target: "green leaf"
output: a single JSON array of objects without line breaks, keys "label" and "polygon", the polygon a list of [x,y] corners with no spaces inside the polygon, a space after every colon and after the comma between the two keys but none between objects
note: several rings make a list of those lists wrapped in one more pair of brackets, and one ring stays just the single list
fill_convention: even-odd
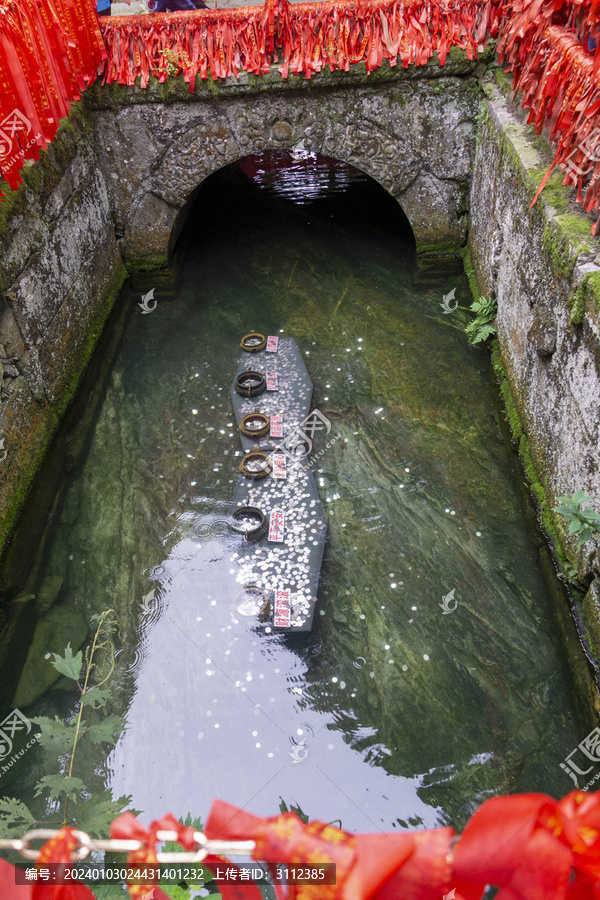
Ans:
[{"label": "green leaf", "polygon": [[53,653],[54,659],[51,664],[56,670],[67,677],[77,681],[81,671],[83,659],[82,651],[80,651],[74,656],[69,642],[66,647],[64,657],[61,657],[59,654]]},{"label": "green leaf", "polygon": [[98,687],[92,687],[84,692],[81,696],[81,702],[83,706],[87,705],[95,709],[97,709],[105,705],[106,701],[110,698],[111,694],[109,690]]},{"label": "green leaf", "polygon": [[94,837],[101,838],[108,834],[111,822],[131,805],[132,796],[122,796],[114,801],[109,793],[99,795],[95,793],[89,797],[78,799],[76,803],[69,806],[69,814],[73,816],[75,827],[86,832]]},{"label": "green leaf", "polygon": [[73,776],[53,775],[46,775],[37,781],[35,791],[35,796],[39,796],[48,791],[48,799],[51,801],[62,799],[65,794],[76,799],[85,786],[82,780]]},{"label": "green leaf", "polygon": [[57,758],[65,756],[71,753],[75,739],[75,731],[65,727],[65,725],[57,716],[53,719],[45,717],[36,717],[31,719],[32,723],[40,726],[41,732],[37,742],[47,751]]},{"label": "green leaf", "polygon": [[125,731],[125,723],[122,717],[115,715],[110,715],[103,719],[101,722],[88,726],[86,733],[93,743],[97,744],[105,742],[112,744],[116,744],[116,737]]},{"label": "green leaf", "polygon": [[589,503],[593,502],[593,498],[586,495],[584,491],[581,489],[574,493],[571,499],[572,502],[578,505],[582,505],[584,503]]},{"label": "green leaf", "polygon": [[28,830],[29,826],[35,823],[35,819],[25,804],[13,798],[3,797],[0,800],[0,837],[5,838],[21,837]]}]

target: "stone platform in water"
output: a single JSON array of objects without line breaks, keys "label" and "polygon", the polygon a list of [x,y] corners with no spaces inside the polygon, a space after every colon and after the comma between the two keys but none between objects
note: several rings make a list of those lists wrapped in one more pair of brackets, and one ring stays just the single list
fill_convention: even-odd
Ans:
[{"label": "stone platform in water", "polygon": [[[236,373],[236,378],[242,373],[249,370],[265,375],[269,373],[277,373],[278,391],[266,391],[256,397],[245,398],[239,395],[232,385],[231,398],[238,428],[242,418],[246,415],[258,410],[268,416],[283,415],[284,436],[288,436],[295,426],[299,425],[308,415],[312,396],[313,385],[295,340],[290,338],[279,338],[277,352],[272,353],[265,350],[254,352],[243,351]],[[244,453],[256,448],[272,448],[281,444],[281,439],[271,438],[267,435],[261,440],[246,436],[240,433]]]},{"label": "stone platform in water", "polygon": [[[232,513],[241,506],[256,507],[266,514],[270,524],[280,512],[283,516],[283,541],[269,541],[269,532],[258,541],[249,541],[237,546],[232,558],[236,579],[242,592],[244,587],[256,586],[269,598],[270,614],[263,622],[265,628],[277,632],[308,632],[312,626],[327,530],[324,514],[312,472],[308,467],[308,459],[302,463],[285,456],[286,478],[276,478],[273,473],[257,481],[240,474],[233,498]],[[243,398],[232,389],[231,395],[238,426],[243,416],[258,409],[268,416],[282,414],[284,423],[283,440],[308,416],[312,393],[312,383],[295,340],[280,338],[277,353],[243,353],[236,375],[249,369],[265,374],[276,371],[278,375],[278,392],[267,392],[249,399]],[[276,454],[282,439],[265,437],[258,440],[240,434],[244,450],[259,449]],[[277,591],[290,591],[289,600],[285,594],[278,595],[279,605],[275,607]],[[289,614],[285,611],[289,601]]]}]

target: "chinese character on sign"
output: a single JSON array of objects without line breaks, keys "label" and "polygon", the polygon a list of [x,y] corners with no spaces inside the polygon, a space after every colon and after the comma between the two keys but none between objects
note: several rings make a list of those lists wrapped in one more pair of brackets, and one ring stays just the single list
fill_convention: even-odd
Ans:
[{"label": "chinese character on sign", "polygon": [[274,627],[289,627],[291,622],[290,599],[290,590],[275,590],[275,597]]},{"label": "chinese character on sign", "polygon": [[286,470],[286,458],[284,454],[274,454],[272,458],[273,466],[273,476],[277,479],[286,479],[287,475]]},{"label": "chinese character on sign", "polygon": [[275,542],[283,542],[284,538],[284,514],[282,510],[278,509],[272,509],[270,516],[269,530],[268,537],[268,541]]},{"label": "chinese character on sign", "polygon": [[283,417],[279,415],[274,415],[270,417],[270,436],[279,438],[283,436]]},{"label": "chinese character on sign", "polygon": [[278,377],[276,372],[271,373],[266,373],[266,391],[278,391]]},{"label": "chinese character on sign", "polygon": [[277,352],[278,348],[278,336],[268,336],[266,347],[266,352]]}]

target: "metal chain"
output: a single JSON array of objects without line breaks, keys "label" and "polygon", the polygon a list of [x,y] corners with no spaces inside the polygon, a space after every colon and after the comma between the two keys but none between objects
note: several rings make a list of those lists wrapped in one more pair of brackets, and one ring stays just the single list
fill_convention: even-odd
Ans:
[{"label": "metal chain", "polygon": [[[237,855],[250,856],[255,848],[255,841],[224,841],[210,840],[201,832],[195,831],[194,838],[197,846],[193,852],[182,851],[157,854],[158,863],[186,863],[199,862],[209,855]],[[85,858],[93,851],[107,851],[115,853],[128,853],[143,849],[148,845],[137,840],[101,839],[92,838],[83,831],[76,830],[72,833],[78,841],[78,846],[71,851],[71,862],[79,861]],[[46,842],[57,834],[58,830],[40,828],[28,831],[21,839],[0,839],[0,850],[14,850],[27,859],[36,861],[40,848],[34,850],[31,846],[32,842],[39,840]],[[177,831],[161,830],[156,835],[158,841],[177,841]]]}]

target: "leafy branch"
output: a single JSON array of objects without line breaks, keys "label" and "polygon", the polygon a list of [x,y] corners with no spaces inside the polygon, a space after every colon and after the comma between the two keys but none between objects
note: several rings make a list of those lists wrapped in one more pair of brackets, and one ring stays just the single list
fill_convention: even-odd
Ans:
[{"label": "leafy branch", "polygon": [[594,532],[600,531],[600,514],[596,513],[591,507],[583,507],[583,504],[592,502],[593,498],[586,495],[583,490],[579,490],[570,497],[558,497],[558,506],[552,508],[570,522],[568,533],[578,537],[578,546],[585,544],[592,536]]},{"label": "leafy branch", "polygon": [[[63,656],[54,652],[51,663],[58,672],[76,683],[80,692],[79,706],[74,721],[64,722],[57,717],[32,717],[31,721],[40,728],[38,744],[60,770],[55,774],[47,774],[37,780],[34,792],[35,797],[45,796],[47,802],[54,808],[64,800],[63,824],[67,824],[70,802],[76,806],[75,813],[71,817],[78,827],[95,835],[105,834],[110,823],[130,802],[131,798],[123,796],[115,800],[103,792],[97,795],[74,771],[77,750],[82,740],[88,742],[91,751],[95,745],[106,744],[113,748],[125,727],[123,717],[116,715],[104,715],[99,721],[91,722],[83,711],[99,711],[111,697],[111,691],[106,686],[115,668],[115,656],[112,638],[118,630],[118,618],[112,609],[91,617],[96,628],[92,643],[83,655],[82,650],[75,654],[68,643]],[[11,822],[17,819],[21,822],[34,823],[36,818],[26,805],[5,796],[0,801],[0,833],[9,831]]]},{"label": "leafy branch", "polygon": [[495,320],[497,315],[497,300],[493,295],[488,298],[480,296],[470,305],[470,309],[475,313],[475,319],[466,326],[465,331],[469,338],[470,344],[477,344],[486,340],[492,335],[496,334]]}]

